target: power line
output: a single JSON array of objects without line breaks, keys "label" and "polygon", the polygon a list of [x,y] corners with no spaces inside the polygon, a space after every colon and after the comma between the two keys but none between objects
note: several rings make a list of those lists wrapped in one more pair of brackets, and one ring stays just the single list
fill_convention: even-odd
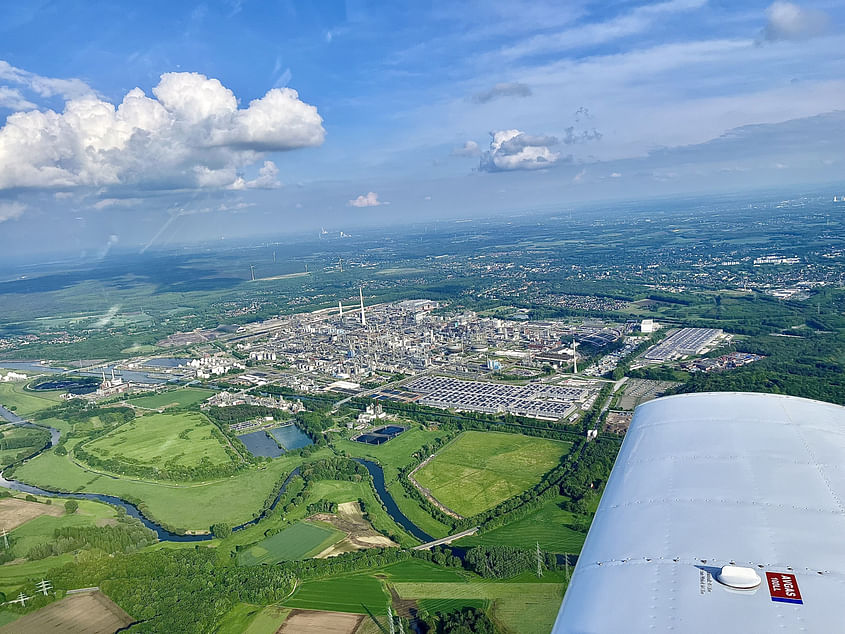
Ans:
[{"label": "power line", "polygon": [[542,565],[543,556],[539,546],[539,542],[536,543],[536,548],[537,578],[541,578],[543,576]]}]

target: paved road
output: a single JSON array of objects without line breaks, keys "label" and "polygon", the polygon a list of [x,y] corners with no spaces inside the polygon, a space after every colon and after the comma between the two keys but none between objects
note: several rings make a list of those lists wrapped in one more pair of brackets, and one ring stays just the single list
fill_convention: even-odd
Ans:
[{"label": "paved road", "polygon": [[423,550],[430,549],[436,546],[449,544],[463,537],[475,534],[480,529],[477,526],[462,532],[442,538],[423,544],[413,547],[413,550]]}]

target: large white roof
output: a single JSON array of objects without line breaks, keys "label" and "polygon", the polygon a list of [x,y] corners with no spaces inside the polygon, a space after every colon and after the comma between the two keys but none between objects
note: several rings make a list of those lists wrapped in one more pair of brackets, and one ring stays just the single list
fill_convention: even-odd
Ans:
[{"label": "large white roof", "polygon": [[[649,631],[712,632],[845,632],[845,407],[780,395],[740,393],[710,393],[666,397],[638,407],[606,488],[557,619],[554,632],[626,632]],[[753,569],[763,582],[754,590],[735,590],[718,582],[718,570],[729,564]],[[801,603],[797,602],[793,584],[797,584]]]}]

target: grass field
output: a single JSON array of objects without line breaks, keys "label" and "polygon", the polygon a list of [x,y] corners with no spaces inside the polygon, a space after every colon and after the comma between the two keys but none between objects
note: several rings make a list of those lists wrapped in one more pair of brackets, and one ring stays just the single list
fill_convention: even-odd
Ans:
[{"label": "grass field", "polygon": [[[63,514],[58,516],[42,515],[26,522],[12,531],[12,553],[17,557],[25,557],[31,548],[39,544],[54,540],[54,531],[59,528],[71,527],[90,526],[96,525],[98,521],[118,517],[115,509],[108,505],[88,500],[78,500],[79,507],[76,513],[69,515]],[[62,509],[63,513],[63,500],[53,500],[52,507]]]},{"label": "grass field", "polygon": [[480,535],[476,535],[461,539],[455,545],[465,547],[484,545],[504,545],[525,548],[533,548],[538,542],[542,550],[558,553],[579,553],[586,535],[566,527],[576,518],[573,514],[561,509],[559,505],[566,498],[559,498],[549,502],[535,512],[517,521]]},{"label": "grass field", "polygon": [[378,579],[368,573],[334,577],[330,579],[304,582],[290,598],[283,602],[285,607],[366,614],[368,610],[375,614],[385,615],[389,596]]},{"label": "grass field", "polygon": [[152,414],[137,418],[84,445],[86,451],[103,460],[111,459],[124,460],[128,463],[150,466],[162,466],[169,463],[193,468],[201,463],[216,465],[230,464],[231,460],[220,441],[214,434],[216,428],[203,414],[192,412],[176,414]]},{"label": "grass field", "polygon": [[281,561],[304,559],[315,555],[343,538],[345,534],[329,526],[308,522],[297,522],[291,526],[241,552],[238,558],[238,563],[245,566],[264,564],[272,564]]},{"label": "grass field", "polygon": [[528,489],[539,482],[543,475],[559,464],[560,459],[570,451],[571,443],[506,433],[468,431],[439,451],[433,460],[415,474],[415,479],[442,503],[459,514],[469,517],[495,506],[503,501]]},{"label": "grass field", "polygon": [[432,582],[416,583],[400,582],[393,584],[401,598],[421,600],[429,611],[445,611],[465,605],[474,605],[464,601],[483,602],[488,608],[488,613],[499,626],[500,631],[522,634],[545,634],[551,630],[562,600],[564,585],[559,583],[508,583],[476,581],[468,583],[454,583]]},{"label": "grass field", "polygon": [[[288,473],[303,461],[299,456],[283,456],[261,466],[218,481],[178,485],[166,483],[141,482],[93,473],[73,463],[69,456],[59,456],[50,451],[28,462],[16,471],[15,477],[29,483],[47,488],[108,494],[140,501],[145,514],[155,520],[183,530],[207,531],[212,523],[225,522],[236,525],[248,520],[260,509],[267,496],[284,474]],[[316,460],[331,455],[328,449],[312,453],[309,459]],[[69,439],[68,450],[79,440]]]},{"label": "grass field", "polygon": [[189,407],[203,401],[213,395],[215,391],[193,388],[184,388],[182,389],[172,390],[153,395],[130,399],[128,402],[135,406],[152,409],[160,409],[170,407]]},{"label": "grass field", "polygon": [[32,393],[24,390],[24,383],[0,383],[0,404],[25,418],[38,411],[52,407],[60,403],[60,391]]}]

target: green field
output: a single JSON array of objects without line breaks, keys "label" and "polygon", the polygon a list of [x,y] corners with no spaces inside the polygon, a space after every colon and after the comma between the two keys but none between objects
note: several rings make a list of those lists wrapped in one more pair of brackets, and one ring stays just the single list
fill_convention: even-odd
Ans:
[{"label": "green field", "polygon": [[[9,449],[0,449],[0,469],[4,468],[21,457],[28,455],[41,448],[44,444],[28,444],[27,446]],[[0,424],[0,437],[5,441],[19,439],[23,437],[32,436],[32,429],[13,425],[4,425]]]},{"label": "green field", "polygon": [[488,607],[487,612],[499,627],[499,631],[523,634],[546,634],[552,629],[562,599],[564,586],[560,583],[508,583],[476,581],[459,583],[426,582],[422,583],[397,582],[393,585],[401,598],[422,600],[427,610],[432,612],[449,610],[465,605],[474,605],[466,601],[476,602],[481,601]]},{"label": "green field", "polygon": [[282,603],[287,607],[294,608],[344,612],[366,614],[368,610],[373,613],[381,615],[386,613],[386,608],[390,595],[384,590],[381,581],[368,573],[335,577],[335,578],[304,582],[289,599]]},{"label": "green field", "polygon": [[[265,464],[217,481],[182,485],[137,481],[93,473],[74,463],[69,456],[59,456],[50,451],[28,462],[16,471],[16,478],[46,488],[109,494],[127,499],[138,500],[145,513],[154,520],[182,530],[207,531],[212,523],[225,522],[236,525],[251,519],[254,513],[260,510],[266,498],[281,478],[303,461],[299,456],[283,456]],[[330,456],[329,450],[323,449],[312,453],[310,458],[315,460]],[[79,439],[70,439],[68,445],[69,451]]]},{"label": "green field", "polygon": [[566,525],[573,522],[576,516],[569,512],[562,510],[559,505],[566,498],[559,498],[549,502],[535,512],[517,521],[484,533],[464,538],[455,543],[459,546],[468,547],[483,545],[504,545],[525,548],[533,548],[537,542],[544,551],[559,553],[579,553],[586,535],[571,529]]},{"label": "green field", "polygon": [[203,463],[209,465],[224,465],[232,462],[219,438],[220,432],[203,414],[192,412],[177,414],[152,414],[137,418],[86,444],[85,450],[100,459],[122,461],[154,467],[170,463],[185,467],[194,467]]},{"label": "green field", "polygon": [[326,525],[307,522],[297,522],[291,526],[241,552],[238,558],[239,565],[248,565],[271,564],[283,561],[303,559],[317,555],[328,547],[345,537],[344,533]]},{"label": "green field", "polygon": [[24,390],[24,383],[0,383],[0,404],[25,418],[38,411],[52,407],[60,403],[60,391],[52,391],[36,393]]},{"label": "green field", "polygon": [[129,403],[135,406],[152,409],[160,409],[170,407],[189,407],[205,400],[216,393],[210,390],[191,388],[184,388],[182,389],[172,390],[153,395],[129,399]]},{"label": "green field", "polygon": [[468,431],[439,451],[433,460],[415,474],[416,480],[424,487],[430,490],[437,500],[462,516],[471,516],[491,508],[505,500],[521,493],[540,482],[543,475],[559,464],[561,459],[570,449],[571,443],[507,433]]},{"label": "green field", "polygon": [[[43,515],[33,519],[16,528],[12,532],[13,539],[12,546],[12,552],[15,557],[25,557],[33,546],[54,540],[55,529],[69,527],[92,526],[106,520],[117,517],[117,512],[115,508],[105,504],[88,500],[78,500],[79,508],[73,515],[64,515],[56,517],[47,515]],[[53,504],[62,507],[64,500],[52,500]]]}]

